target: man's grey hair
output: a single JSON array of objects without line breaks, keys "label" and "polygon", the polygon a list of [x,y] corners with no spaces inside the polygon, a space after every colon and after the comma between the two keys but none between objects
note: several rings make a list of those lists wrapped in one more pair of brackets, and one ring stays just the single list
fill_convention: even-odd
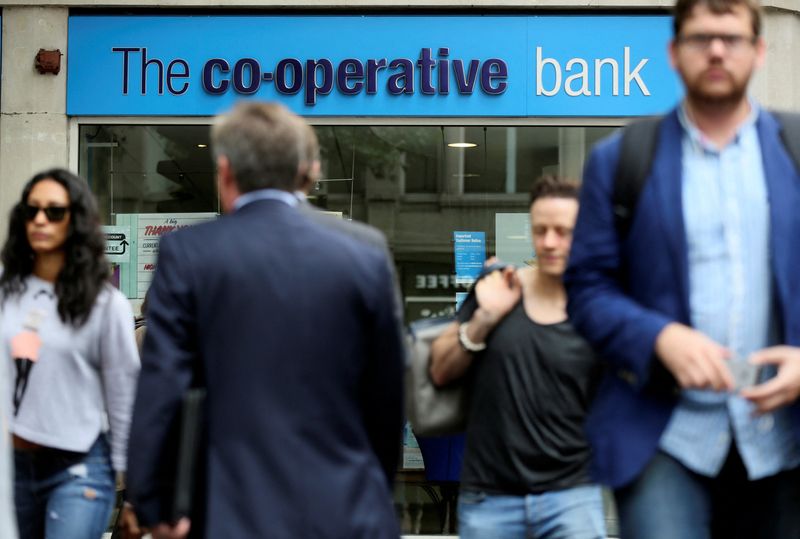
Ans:
[{"label": "man's grey hair", "polygon": [[239,191],[243,193],[265,188],[271,188],[289,191],[295,191],[301,165],[306,164],[307,156],[305,121],[280,104],[251,101],[245,101],[235,106],[232,111],[218,118],[211,130],[211,138],[215,156],[225,156],[229,160]]}]

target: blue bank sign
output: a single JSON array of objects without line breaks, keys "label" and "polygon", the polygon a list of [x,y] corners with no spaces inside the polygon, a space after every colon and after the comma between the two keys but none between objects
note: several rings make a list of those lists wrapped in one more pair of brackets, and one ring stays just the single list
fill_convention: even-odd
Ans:
[{"label": "blue bank sign", "polygon": [[236,100],[247,97],[281,101],[294,111],[307,116],[625,116],[661,113],[674,104],[682,92],[665,52],[670,35],[670,18],[661,16],[101,16],[70,16],[68,62],[68,115],[213,115],[230,107]]}]

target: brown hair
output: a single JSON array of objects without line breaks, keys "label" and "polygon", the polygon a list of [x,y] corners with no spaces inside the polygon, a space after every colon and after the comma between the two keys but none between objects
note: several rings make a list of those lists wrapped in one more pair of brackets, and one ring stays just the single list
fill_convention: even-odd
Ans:
[{"label": "brown hair", "polygon": [[759,0],[677,0],[673,10],[674,16],[673,25],[674,36],[679,36],[683,26],[687,19],[689,19],[695,7],[700,5],[704,6],[713,13],[718,15],[732,13],[735,6],[743,6],[748,10],[751,16],[753,34],[757,37],[761,35],[762,21],[762,10]]},{"label": "brown hair", "polygon": [[575,180],[553,175],[543,175],[535,180],[531,188],[529,205],[531,205],[537,200],[541,198],[567,198],[578,199],[579,191],[579,183]]},{"label": "brown hair", "polygon": [[298,187],[300,189],[306,188],[308,183],[317,181],[320,178],[312,176],[318,175],[318,166],[316,172],[314,172],[314,166],[320,161],[320,144],[314,127],[304,121],[302,123],[302,142],[305,150],[300,165],[300,175]]},{"label": "brown hair", "polygon": [[258,189],[271,188],[295,191],[300,164],[305,163],[308,152],[303,120],[282,105],[251,101],[244,101],[234,107],[231,112],[220,117],[212,128],[211,133],[215,155],[225,155],[230,162],[240,192],[244,193]]}]

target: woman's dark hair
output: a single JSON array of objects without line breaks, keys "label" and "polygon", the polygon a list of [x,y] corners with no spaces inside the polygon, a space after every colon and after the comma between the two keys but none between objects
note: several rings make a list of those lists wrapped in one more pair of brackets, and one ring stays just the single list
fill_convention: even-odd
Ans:
[{"label": "woman's dark hair", "polygon": [[36,174],[24,187],[20,201],[11,209],[7,239],[0,255],[4,270],[0,278],[0,289],[4,298],[25,292],[24,279],[33,272],[35,255],[27,239],[25,208],[32,189],[38,182],[49,179],[61,184],[68,192],[70,203],[69,228],[64,246],[65,263],[56,280],[55,291],[58,298],[58,313],[63,322],[79,327],[86,322],[98,295],[110,277],[110,268],[104,254],[105,240],[100,228],[99,216],[95,201],[86,181],[65,169],[56,168]]}]

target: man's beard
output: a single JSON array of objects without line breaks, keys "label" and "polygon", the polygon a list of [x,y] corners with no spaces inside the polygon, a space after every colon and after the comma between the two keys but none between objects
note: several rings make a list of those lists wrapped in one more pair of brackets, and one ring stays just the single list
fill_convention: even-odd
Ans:
[{"label": "man's beard", "polygon": [[725,92],[709,91],[705,89],[702,81],[703,75],[698,77],[698,81],[691,84],[685,83],[687,98],[692,102],[702,106],[715,107],[723,107],[735,105],[741,102],[746,97],[748,78],[742,83],[736,81],[733,77],[729,75],[729,90]]}]

